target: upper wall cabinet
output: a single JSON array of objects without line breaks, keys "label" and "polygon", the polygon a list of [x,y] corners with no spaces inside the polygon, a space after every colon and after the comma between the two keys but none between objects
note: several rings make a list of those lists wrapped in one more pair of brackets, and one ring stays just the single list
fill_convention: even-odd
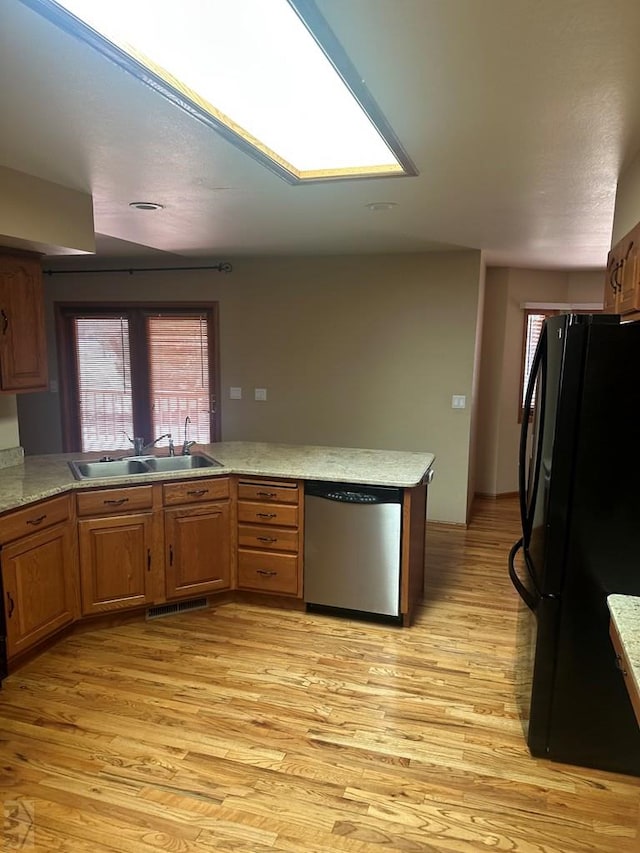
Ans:
[{"label": "upper wall cabinet", "polygon": [[41,262],[39,256],[26,253],[14,253],[0,250],[0,392],[13,393],[47,390],[46,334],[45,329]]},{"label": "upper wall cabinet", "polygon": [[631,314],[640,311],[640,223],[635,228],[622,238],[609,252],[605,285],[604,304],[604,313],[615,313],[623,315]]}]

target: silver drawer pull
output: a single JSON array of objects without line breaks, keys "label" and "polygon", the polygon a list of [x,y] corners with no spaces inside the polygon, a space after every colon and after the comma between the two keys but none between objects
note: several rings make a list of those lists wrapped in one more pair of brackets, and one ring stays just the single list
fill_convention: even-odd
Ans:
[{"label": "silver drawer pull", "polygon": [[277,573],[277,572],[273,570],[264,570],[258,569],[260,570],[256,570],[258,574],[268,577],[272,577],[278,574]]},{"label": "silver drawer pull", "polygon": [[122,498],[120,499],[106,499],[102,502],[106,505],[112,505],[119,506],[125,503],[130,499],[126,498]]},{"label": "silver drawer pull", "polygon": [[273,492],[258,491],[256,494],[260,497],[267,498],[273,498],[277,497],[277,493]]},{"label": "silver drawer pull", "polygon": [[46,514],[44,514],[40,516],[33,519],[28,519],[26,524],[30,524],[36,526],[42,523],[43,520],[47,518]]},{"label": "silver drawer pull", "polygon": [[198,497],[207,494],[208,490],[209,489],[200,489],[196,490],[192,490],[186,492],[188,496],[193,496]]},{"label": "silver drawer pull", "polygon": [[278,517],[276,513],[256,513],[256,516],[260,518],[265,518],[269,519]]},{"label": "silver drawer pull", "polygon": [[262,542],[269,543],[274,543],[278,541],[276,537],[258,536],[257,539]]}]

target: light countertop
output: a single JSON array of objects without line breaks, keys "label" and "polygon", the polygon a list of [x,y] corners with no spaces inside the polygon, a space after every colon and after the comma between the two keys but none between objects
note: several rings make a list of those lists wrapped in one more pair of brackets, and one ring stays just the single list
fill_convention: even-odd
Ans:
[{"label": "light countertop", "polygon": [[[143,474],[77,481],[68,466],[70,460],[98,460],[104,452],[41,455],[25,457],[23,462],[0,468],[0,513],[5,511],[73,489],[115,486],[164,479],[180,479],[233,474],[311,480],[326,480],[388,486],[411,487],[420,484],[436,458],[432,453],[247,442],[221,442],[195,446],[191,452],[201,451],[222,463],[221,467],[166,473]],[[125,455],[123,450],[113,452],[114,456]],[[166,450],[158,448],[158,455],[166,455]]]},{"label": "light countertop", "polygon": [[611,617],[629,664],[629,675],[635,686],[636,692],[640,696],[640,597],[620,594],[612,594],[607,597],[607,602]]}]

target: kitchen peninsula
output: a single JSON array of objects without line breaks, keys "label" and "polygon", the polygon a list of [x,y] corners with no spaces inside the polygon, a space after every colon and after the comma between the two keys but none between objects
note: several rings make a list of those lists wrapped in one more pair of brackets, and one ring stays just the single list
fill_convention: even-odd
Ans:
[{"label": "kitchen peninsula", "polygon": [[[157,479],[228,475],[232,474],[263,477],[280,477],[304,480],[329,480],[387,486],[412,487],[419,485],[431,469],[435,458],[432,453],[247,442],[221,442],[192,448],[201,450],[222,464],[218,468],[144,475],[149,479]],[[0,512],[75,488],[87,488],[87,483],[79,482],[74,478],[68,463],[74,460],[96,460],[103,454],[93,453],[52,454],[26,457],[22,462],[0,469]],[[109,478],[109,485],[140,482],[140,475],[126,475],[116,479]],[[105,485],[107,481],[92,481],[91,485]],[[125,455],[123,451],[114,451],[115,456]],[[163,454],[163,449],[157,449],[158,456]]]},{"label": "kitchen peninsula", "polygon": [[312,479],[402,488],[402,518],[400,608],[403,625],[409,626],[415,606],[422,600],[427,481],[431,478],[434,455],[429,453],[241,442],[222,442],[192,448],[218,461],[215,467],[136,473],[79,480],[74,477],[69,462],[99,460],[101,453],[34,456],[0,469],[0,552],[9,668],[59,632],[81,621],[123,614],[129,616],[157,607],[187,609],[190,602],[213,603],[217,596],[251,596],[280,605],[303,607],[304,482]]}]

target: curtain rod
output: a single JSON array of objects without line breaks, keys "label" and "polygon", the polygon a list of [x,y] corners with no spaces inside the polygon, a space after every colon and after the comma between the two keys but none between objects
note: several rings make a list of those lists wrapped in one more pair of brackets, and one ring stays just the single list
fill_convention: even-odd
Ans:
[{"label": "curtain rod", "polygon": [[232,264],[228,262],[222,262],[215,265],[195,266],[155,267],[141,268],[81,269],[57,270],[49,269],[43,270],[43,274],[49,275],[62,274],[99,273],[127,273],[131,275],[137,272],[151,272],[201,270],[215,270],[221,272],[228,273],[232,271]]}]

